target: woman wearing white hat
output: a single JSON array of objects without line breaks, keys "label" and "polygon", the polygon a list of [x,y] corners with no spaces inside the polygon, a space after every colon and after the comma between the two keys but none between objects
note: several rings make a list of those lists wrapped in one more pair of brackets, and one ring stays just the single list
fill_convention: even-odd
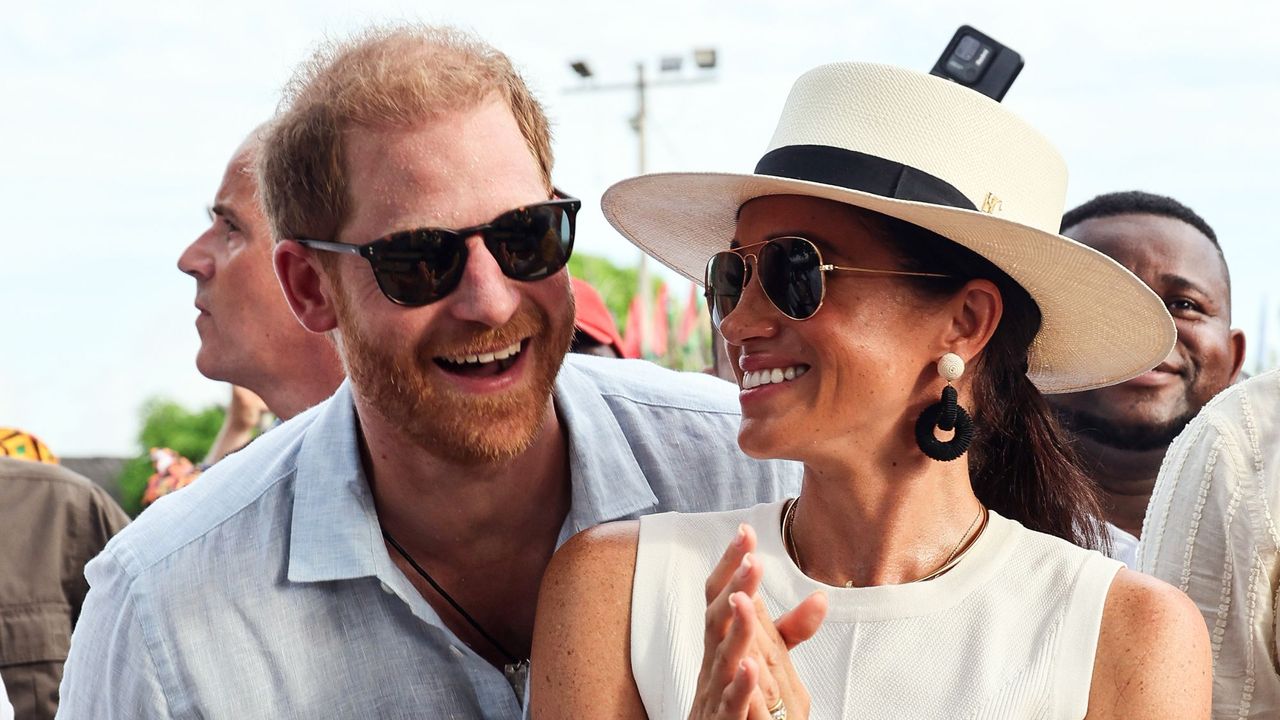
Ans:
[{"label": "woman wearing white hat", "polygon": [[638,177],[613,186],[602,199],[606,217],[633,242],[688,278],[705,281],[714,321],[720,324],[741,388],[740,446],[751,456],[800,460],[807,470],[799,499],[728,513],[652,516],[583,533],[559,551],[544,580],[535,635],[532,698],[534,717],[731,718],[1204,718],[1209,714],[1210,662],[1207,633],[1196,607],[1172,587],[1124,569],[1094,550],[1106,543],[1097,498],[1040,395],[1119,383],[1160,363],[1174,343],[1174,327],[1160,300],[1116,262],[1056,234],[1065,196],[1065,166],[1045,139],[997,103],[945,80],[884,66],[840,63],[806,73],[793,88],[769,150],[751,175],[671,174]]}]

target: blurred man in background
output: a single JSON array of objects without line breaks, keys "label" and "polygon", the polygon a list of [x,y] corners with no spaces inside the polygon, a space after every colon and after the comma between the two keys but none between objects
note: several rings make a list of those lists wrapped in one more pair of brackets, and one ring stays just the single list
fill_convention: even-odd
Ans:
[{"label": "blurred man in background", "polygon": [[[342,364],[329,338],[306,330],[290,311],[272,267],[273,236],[261,204],[255,169],[264,128],[258,128],[237,148],[228,165],[210,211],[211,226],[186,248],[178,260],[178,268],[196,279],[196,327],[202,343],[196,359],[197,367],[204,376],[246,388],[256,394],[277,418],[288,419],[331,395],[343,379]],[[241,416],[229,412],[232,421]]]},{"label": "blurred man in background", "polygon": [[152,450],[155,469],[141,500],[144,506],[193,482],[204,469],[247,444],[260,427],[265,410],[284,421],[330,396],[344,378],[341,362],[327,337],[303,329],[289,308],[272,268],[273,238],[261,205],[255,167],[265,126],[255,129],[234,152],[209,210],[210,226],[181,253],[177,268],[196,279],[196,327],[202,343],[195,362],[204,376],[232,384],[225,420],[207,455],[199,465],[164,447]]},{"label": "blurred man in background", "polygon": [[91,481],[60,466],[55,455],[35,437],[16,429],[0,428],[0,679],[0,720],[5,717],[5,689],[18,720],[50,720],[58,708],[58,691],[73,628],[78,619],[88,588],[82,569],[130,520],[106,491]]}]

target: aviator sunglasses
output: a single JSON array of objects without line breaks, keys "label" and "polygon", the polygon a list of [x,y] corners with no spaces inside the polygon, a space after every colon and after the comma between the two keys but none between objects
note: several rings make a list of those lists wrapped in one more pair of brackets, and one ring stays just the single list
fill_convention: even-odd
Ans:
[{"label": "aviator sunglasses", "polygon": [[[817,246],[809,240],[801,237],[785,236],[717,253],[708,261],[705,279],[705,292],[714,326],[718,329],[723,319],[736,308],[746,285],[751,279],[752,271],[747,259],[754,259],[755,274],[765,295],[778,311],[795,320],[808,320],[822,307],[825,291],[825,274],[834,270],[867,274],[933,278],[953,278],[946,274],[874,269],[839,266],[825,263]],[[741,253],[750,248],[760,248],[752,253]]]},{"label": "aviator sunglasses", "polygon": [[553,275],[567,263],[572,251],[577,213],[581,200],[559,195],[554,199],[529,205],[503,213],[486,224],[461,229],[423,228],[397,232],[361,245],[300,238],[295,241],[311,249],[362,256],[369,262],[380,290],[392,303],[414,307],[427,305],[442,299],[456,289],[463,275],[468,256],[466,239],[478,233],[506,277],[521,281],[537,281]]}]

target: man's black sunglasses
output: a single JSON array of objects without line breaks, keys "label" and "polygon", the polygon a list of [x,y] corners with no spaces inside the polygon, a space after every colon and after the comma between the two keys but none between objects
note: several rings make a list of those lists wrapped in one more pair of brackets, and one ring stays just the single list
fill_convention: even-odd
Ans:
[{"label": "man's black sunglasses", "polygon": [[362,245],[298,238],[298,243],[311,249],[359,255],[369,261],[381,292],[392,302],[406,306],[423,306],[440,300],[457,288],[463,274],[468,256],[465,239],[478,233],[505,275],[520,281],[540,280],[557,272],[567,263],[572,251],[577,213],[582,203],[577,199],[561,196],[554,199],[511,210],[482,225],[461,229],[423,228],[398,232]]}]

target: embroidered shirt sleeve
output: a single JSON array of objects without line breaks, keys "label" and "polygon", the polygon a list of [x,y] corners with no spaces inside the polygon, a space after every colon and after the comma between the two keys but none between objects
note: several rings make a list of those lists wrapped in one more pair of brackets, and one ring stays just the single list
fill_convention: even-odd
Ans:
[{"label": "embroidered shirt sleeve", "polygon": [[1138,556],[1139,569],[1173,584],[1194,599],[1205,618],[1210,635],[1215,677],[1213,700],[1215,717],[1280,717],[1280,670],[1276,665],[1276,597],[1280,563],[1276,523],[1276,497],[1280,490],[1280,469],[1276,461],[1280,424],[1257,413],[1277,414],[1275,403],[1258,401],[1244,388],[1206,409],[1173,444],[1164,461],[1147,514]]}]

